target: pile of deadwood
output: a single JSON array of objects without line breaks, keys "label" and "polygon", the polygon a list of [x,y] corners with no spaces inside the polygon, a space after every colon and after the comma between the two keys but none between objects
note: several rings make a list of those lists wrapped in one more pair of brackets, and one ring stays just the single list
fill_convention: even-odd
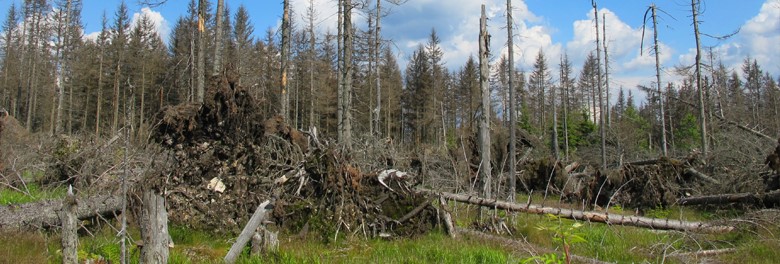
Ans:
[{"label": "pile of deadwood", "polygon": [[384,235],[403,236],[423,233],[431,229],[436,222],[436,211],[426,196],[412,192],[418,180],[416,175],[394,170],[368,170],[359,164],[340,146],[319,136],[316,128],[304,133],[291,127],[279,116],[269,116],[264,113],[259,103],[244,90],[224,77],[214,79],[203,104],[184,104],[164,109],[159,115],[153,139],[164,147],[171,157],[166,171],[148,178],[145,183],[164,192],[167,199],[169,221],[175,223],[227,233],[239,232],[261,202],[268,200],[272,202],[273,208],[266,219],[279,227],[294,233],[318,232],[328,239],[342,232],[369,236]]}]

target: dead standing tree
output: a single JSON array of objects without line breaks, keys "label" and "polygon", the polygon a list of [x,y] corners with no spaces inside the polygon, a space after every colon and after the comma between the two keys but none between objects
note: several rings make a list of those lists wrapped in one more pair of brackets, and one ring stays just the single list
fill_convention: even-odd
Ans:
[{"label": "dead standing tree", "polygon": [[599,37],[599,25],[598,10],[596,1],[592,0],[592,5],[594,10],[594,14],[596,33],[596,52],[597,84],[599,115],[599,123],[601,154],[601,168],[606,170],[607,164],[606,157],[606,153],[605,120],[605,113],[602,87],[601,58],[601,49]]},{"label": "dead standing tree", "polygon": [[290,101],[289,94],[287,90],[288,75],[289,59],[291,26],[290,17],[290,9],[289,0],[284,0],[283,3],[282,35],[281,60],[281,74],[280,72],[281,84],[280,94],[281,102],[280,113],[288,123],[290,118],[289,113],[289,109]]},{"label": "dead standing tree", "polygon": [[514,61],[513,24],[511,0],[507,0],[507,28],[509,61],[508,62],[508,81],[509,97],[510,124],[509,161],[509,202],[515,202],[516,186],[516,116],[516,102],[514,86]]},{"label": "dead standing tree", "polygon": [[[651,4],[645,12],[644,19],[642,38],[644,38],[644,30],[647,19],[648,13],[651,13],[653,23],[654,39],[654,47],[656,66],[656,81],[659,104],[660,110],[659,110],[661,125],[661,134],[662,156],[668,156],[667,148],[666,125],[665,121],[664,102],[662,95],[664,94],[661,88],[660,62],[660,58],[658,40],[656,8],[655,4]],[[643,51],[643,43],[645,42],[642,39],[640,48],[640,55]]]},{"label": "dead standing tree", "polygon": [[487,31],[487,21],[484,3],[481,8],[479,43],[480,84],[482,100],[482,105],[480,121],[480,133],[479,142],[481,157],[480,176],[481,176],[483,191],[483,197],[489,199],[492,197],[491,186],[492,188],[491,173],[492,169],[491,162],[491,154],[490,123],[489,125],[491,112],[489,83],[489,68],[488,64],[489,50],[489,41],[490,37]]}]

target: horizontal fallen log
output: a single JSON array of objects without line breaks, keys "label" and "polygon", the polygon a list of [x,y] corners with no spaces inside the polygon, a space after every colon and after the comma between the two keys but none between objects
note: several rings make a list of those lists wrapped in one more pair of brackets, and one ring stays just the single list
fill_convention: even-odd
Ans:
[{"label": "horizontal fallen log", "polygon": [[721,183],[717,180],[711,177],[692,168],[687,168],[685,171],[685,173],[696,177],[702,180],[715,184],[719,184]]},{"label": "horizontal fallen log", "polygon": [[[62,208],[62,200],[50,200],[16,205],[0,206],[0,230],[25,229],[35,229],[43,227],[60,226],[60,220],[56,212]],[[78,198],[76,217],[79,219],[85,219],[99,215],[103,215],[115,212],[120,211],[122,207],[122,200],[120,196],[96,196],[90,197]]]},{"label": "horizontal fallen log", "polygon": [[733,203],[746,203],[759,205],[765,202],[780,202],[780,190],[773,191],[761,194],[759,193],[741,193],[725,194],[691,197],[682,198],[677,201],[678,204],[683,205],[715,205]]},{"label": "horizontal fallen log", "polygon": [[449,193],[422,189],[418,189],[418,192],[429,195],[440,195],[446,199],[482,206],[498,209],[537,214],[549,214],[564,218],[570,219],[605,223],[615,225],[622,225],[667,230],[672,230],[709,233],[723,233],[733,231],[735,227],[714,225],[702,222],[693,222],[678,220],[619,215],[599,212],[585,211],[561,208],[546,207],[530,204],[524,205],[502,201],[485,199],[479,197]]}]

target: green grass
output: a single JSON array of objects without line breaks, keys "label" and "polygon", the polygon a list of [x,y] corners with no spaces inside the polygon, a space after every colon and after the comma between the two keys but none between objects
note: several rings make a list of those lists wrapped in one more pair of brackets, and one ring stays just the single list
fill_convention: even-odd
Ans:
[{"label": "green grass", "polygon": [[[658,231],[642,228],[619,226],[609,226],[599,223],[578,222],[566,219],[557,219],[539,215],[498,213],[498,217],[504,217],[513,229],[513,239],[527,241],[536,246],[534,251],[540,254],[551,253],[563,257],[562,244],[554,239],[553,229],[539,229],[540,226],[552,227],[556,226],[565,227],[578,223],[584,225],[574,231],[586,241],[571,245],[572,253],[609,262],[626,263],[685,263],[691,261],[662,256],[666,253],[694,252],[702,249],[735,248],[736,252],[710,257],[715,262],[730,263],[771,263],[780,258],[780,243],[775,234],[780,234],[780,227],[770,225],[758,230],[750,229],[724,234],[697,234],[672,231]],[[325,243],[316,233],[303,237],[283,233],[279,235],[280,245],[278,253],[257,257],[250,257],[247,248],[237,263],[261,263],[518,263],[529,257],[524,248],[514,248],[496,241],[462,235],[455,239],[450,238],[437,229],[429,233],[412,238],[399,238],[390,240],[366,239],[360,235],[353,237],[347,235]],[[195,230],[180,226],[172,226],[169,231],[176,245],[171,249],[169,263],[220,263],[234,240],[234,235],[217,235],[205,230]],[[0,263],[60,263],[59,237],[53,230],[29,233],[0,233]],[[81,230],[79,255],[81,263],[87,259],[106,259],[118,264],[120,249],[116,231],[104,224],[100,227],[90,227],[92,236]],[[711,219],[721,212],[709,212],[686,208],[673,207],[666,209],[655,209],[646,214],[688,220]],[[454,216],[459,225],[467,226],[476,218],[476,208],[457,205]],[[140,253],[135,247],[130,246],[131,263],[137,263]],[[138,230],[132,229],[130,237],[139,238]],[[739,214],[735,210],[726,214]]]},{"label": "green grass", "polygon": [[27,187],[30,195],[19,191],[8,188],[0,188],[0,205],[18,204],[38,201],[42,200],[57,199],[65,196],[67,191],[65,187],[50,188],[43,188],[35,183],[28,183]]},{"label": "green grass", "polygon": [[309,240],[299,240],[282,243],[279,254],[268,257],[244,257],[238,263],[356,263],[494,263],[517,263],[520,259],[512,256],[498,245],[491,245],[479,240],[473,240],[466,238],[459,238],[454,241],[442,233],[436,231],[416,238],[392,240],[388,241],[376,239],[364,240],[360,238],[344,239],[325,245],[318,242],[308,242]]}]

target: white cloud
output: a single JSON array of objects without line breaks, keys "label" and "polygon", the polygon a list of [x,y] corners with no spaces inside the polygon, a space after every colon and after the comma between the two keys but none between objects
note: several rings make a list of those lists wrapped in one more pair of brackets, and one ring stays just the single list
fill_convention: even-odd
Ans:
[{"label": "white cloud", "polygon": [[[780,75],[780,67],[777,63],[780,59],[780,52],[778,52],[777,46],[780,41],[780,0],[766,0],[762,6],[758,14],[746,22],[738,33],[728,41],[712,48],[717,60],[722,61],[726,66],[739,72],[740,66],[745,58],[749,56],[754,59],[767,71],[774,75]],[[684,64],[693,64],[696,50],[692,48],[685,54],[679,56],[680,62]]]},{"label": "white cloud", "polygon": [[143,15],[149,18],[153,24],[159,36],[165,41],[167,41],[171,30],[168,21],[164,18],[160,12],[154,11],[147,7],[143,7],[139,13],[134,13],[131,20],[130,24],[131,28],[135,27],[140,20]]}]

